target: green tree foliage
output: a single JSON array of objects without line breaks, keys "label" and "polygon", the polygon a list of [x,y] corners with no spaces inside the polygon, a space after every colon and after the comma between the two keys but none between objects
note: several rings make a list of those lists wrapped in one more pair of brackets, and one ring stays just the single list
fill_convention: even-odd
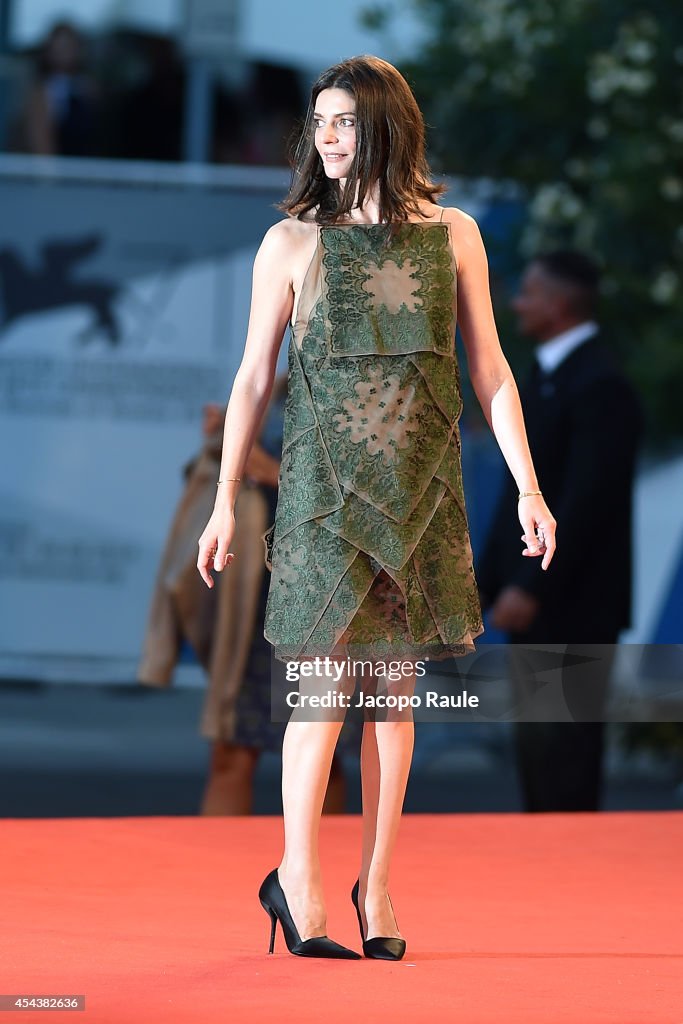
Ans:
[{"label": "green tree foliage", "polygon": [[430,149],[434,164],[450,174],[513,180],[523,186],[529,199],[528,220],[514,243],[521,258],[549,245],[574,244],[593,253],[604,267],[604,318],[647,405],[651,438],[683,438],[683,6],[668,0],[562,0],[409,0],[368,9],[365,22],[382,33],[407,5],[420,16],[426,30],[415,56],[401,68],[413,85],[430,127]]}]

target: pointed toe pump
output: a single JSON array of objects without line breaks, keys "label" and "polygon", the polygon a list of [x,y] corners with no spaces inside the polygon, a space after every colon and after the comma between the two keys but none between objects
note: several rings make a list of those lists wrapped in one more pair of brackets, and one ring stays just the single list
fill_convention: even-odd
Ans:
[{"label": "pointed toe pump", "polygon": [[269,954],[273,954],[277,921],[280,922],[288,950],[295,955],[308,957],[348,959],[362,959],[360,954],[334,941],[325,935],[302,940],[295,925],[279,880],[277,868],[268,874],[259,889],[259,900],[271,919],[271,928]]},{"label": "pointed toe pump", "polygon": [[362,920],[359,907],[359,880],[357,880],[351,892],[351,898],[356,910],[362,942],[363,954],[368,958],[399,961],[404,955],[406,947],[406,943],[404,939],[396,937],[375,937],[368,939],[364,939]]}]

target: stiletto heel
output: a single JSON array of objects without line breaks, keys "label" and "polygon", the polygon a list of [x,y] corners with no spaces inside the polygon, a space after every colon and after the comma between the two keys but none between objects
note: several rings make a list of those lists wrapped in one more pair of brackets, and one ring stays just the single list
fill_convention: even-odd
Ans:
[{"label": "stiletto heel", "polygon": [[259,888],[259,901],[271,918],[271,932],[269,953],[273,954],[276,924],[279,919],[289,952],[299,956],[328,958],[361,959],[360,954],[332,940],[326,935],[302,940],[295,925],[279,880],[277,868],[268,874]]},{"label": "stiletto heel", "polygon": [[273,954],[274,950],[275,934],[276,930],[277,916],[273,910],[261,900],[262,905],[271,918],[271,930],[269,950],[268,949],[269,954]]},{"label": "stiletto heel", "polygon": [[[365,940],[359,905],[359,880],[357,880],[351,892],[351,899],[356,909],[362,943],[363,952],[366,957],[371,958],[389,960],[400,960],[405,953],[406,943],[404,939],[395,937],[375,937]],[[393,911],[390,896],[389,901]]]}]

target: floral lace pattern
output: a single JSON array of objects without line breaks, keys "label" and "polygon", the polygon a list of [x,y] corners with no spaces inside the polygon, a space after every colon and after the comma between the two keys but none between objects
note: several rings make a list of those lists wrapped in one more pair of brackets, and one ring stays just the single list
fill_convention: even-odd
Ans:
[{"label": "floral lace pattern", "polygon": [[266,564],[272,572],[264,632],[279,660],[340,651],[369,658],[408,656],[437,660],[473,652],[474,638],[483,632],[462,483],[458,420],[462,410],[460,376],[455,351],[455,269],[447,225],[403,223],[396,231],[384,225],[320,227],[305,321],[298,321],[289,346],[289,379],[276,519],[263,536]]},{"label": "floral lace pattern", "polygon": [[353,444],[364,442],[368,453],[373,456],[380,455],[386,463],[395,463],[400,456],[400,450],[410,446],[409,434],[420,430],[420,405],[414,402],[415,387],[409,384],[403,389],[398,374],[387,373],[380,364],[368,368],[368,380],[358,382],[354,385],[355,397],[342,400],[343,412],[334,415],[335,430],[339,432],[349,430],[349,438]]},{"label": "floral lace pattern", "polygon": [[320,233],[329,325],[329,347],[331,353],[356,355],[373,351],[396,354],[424,349],[452,356],[454,340],[455,308],[455,273],[448,238],[448,226],[443,224],[424,225],[405,223],[394,234],[384,225],[360,225],[324,228]]}]

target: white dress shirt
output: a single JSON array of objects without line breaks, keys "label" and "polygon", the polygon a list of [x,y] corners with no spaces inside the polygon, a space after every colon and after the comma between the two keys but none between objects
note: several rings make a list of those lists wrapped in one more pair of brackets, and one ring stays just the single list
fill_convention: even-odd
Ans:
[{"label": "white dress shirt", "polygon": [[597,322],[590,320],[580,323],[535,347],[535,355],[541,367],[545,373],[552,373],[559,365],[574,349],[594,335],[600,330]]}]

